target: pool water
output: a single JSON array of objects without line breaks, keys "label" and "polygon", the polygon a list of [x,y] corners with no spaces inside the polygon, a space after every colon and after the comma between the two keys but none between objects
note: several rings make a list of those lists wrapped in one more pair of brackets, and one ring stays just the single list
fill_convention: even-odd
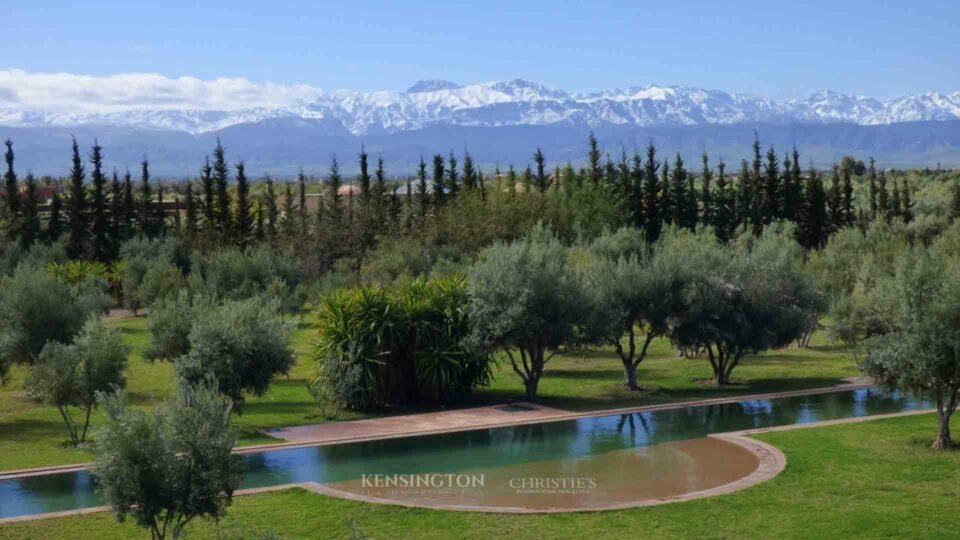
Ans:
[{"label": "pool water", "polygon": [[[800,396],[630,413],[436,435],[259,452],[243,455],[248,468],[240,488],[254,488],[313,481],[344,492],[422,504],[439,501],[449,504],[504,506],[534,509],[553,507],[589,507],[631,497],[660,497],[695,491],[736,480],[756,468],[756,458],[744,449],[723,441],[704,439],[709,434],[926,409],[929,404],[904,395],[869,389],[856,389]],[[82,471],[0,480],[0,519],[4,518],[102,506],[93,472]]]}]

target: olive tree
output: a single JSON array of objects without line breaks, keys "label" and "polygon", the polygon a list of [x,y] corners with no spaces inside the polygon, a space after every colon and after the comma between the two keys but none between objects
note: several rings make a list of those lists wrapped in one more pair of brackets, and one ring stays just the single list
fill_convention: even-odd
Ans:
[{"label": "olive tree", "polygon": [[890,285],[878,290],[874,294],[887,296],[893,301],[883,302],[892,308],[882,314],[888,330],[886,334],[867,339],[867,355],[861,363],[861,369],[882,387],[914,392],[935,402],[939,421],[938,435],[933,444],[934,448],[950,448],[952,444],[949,422],[960,401],[960,271],[946,259],[935,255],[922,248],[916,248],[899,257],[895,275],[888,279]]},{"label": "olive tree", "polygon": [[182,380],[190,384],[213,383],[225,395],[231,399],[235,409],[239,412],[246,394],[263,395],[267,390],[274,376],[288,373],[294,361],[289,339],[295,324],[291,321],[283,322],[278,314],[279,306],[275,299],[254,298],[227,302],[215,308],[201,310],[197,313],[188,337],[189,350],[176,360],[176,369]]},{"label": "olive tree", "polygon": [[788,345],[804,333],[811,315],[821,304],[817,291],[801,270],[802,252],[794,240],[792,228],[785,226],[766,227],[760,238],[742,236],[733,247],[723,249],[722,256],[699,261],[691,260],[684,296],[685,309],[676,317],[671,333],[672,340],[679,346],[705,349],[712,369],[714,384],[730,385],[732,373],[745,356]]},{"label": "olive tree", "polygon": [[241,457],[232,453],[238,437],[231,424],[231,402],[214,389],[181,385],[173,399],[148,412],[127,407],[122,394],[101,395],[101,402],[108,413],[108,423],[97,431],[96,459],[94,470],[99,480],[99,491],[120,522],[132,515],[138,526],[151,530],[153,540],[181,537],[186,525],[198,517],[218,519],[224,515],[242,478],[244,465]]},{"label": "olive tree", "polygon": [[[126,385],[125,372],[129,350],[118,331],[107,327],[98,319],[91,319],[83,328],[73,343],[69,345],[54,341],[48,342],[33,365],[26,386],[28,392],[34,399],[57,408],[68,430],[72,444],[77,446],[85,442],[92,410],[96,402],[96,395],[101,392],[112,392]],[[83,416],[82,423],[78,423],[70,412],[73,407],[79,408]]]},{"label": "olive tree", "polygon": [[88,283],[72,286],[58,280],[40,268],[20,265],[11,277],[0,279],[0,337],[0,380],[5,381],[7,368],[14,363],[33,363],[48,341],[57,341],[63,343],[70,343],[91,315],[104,311],[107,304],[106,296],[96,284]]},{"label": "olive tree", "polygon": [[469,271],[471,281],[469,315],[473,328],[469,343],[482,349],[503,351],[509,358],[513,369],[523,381],[527,400],[536,402],[538,386],[547,362],[558,352],[581,345],[600,341],[600,337],[593,332],[593,326],[596,301],[583,280],[569,265],[568,250],[550,230],[538,225],[527,237],[508,244],[500,242],[487,249]]},{"label": "olive tree", "polygon": [[[637,368],[643,362],[654,339],[669,336],[671,319],[683,308],[684,269],[665,258],[659,258],[654,255],[636,255],[614,261],[605,261],[594,280],[602,299],[602,305],[610,321],[607,327],[607,336],[624,368],[624,387],[630,391],[638,390],[636,375]],[[638,331],[643,335],[638,347]],[[623,342],[626,335],[626,347]]]}]

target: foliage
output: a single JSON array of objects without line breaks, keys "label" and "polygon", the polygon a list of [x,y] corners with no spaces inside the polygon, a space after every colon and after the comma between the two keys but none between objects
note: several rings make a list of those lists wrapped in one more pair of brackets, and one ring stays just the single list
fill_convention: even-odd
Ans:
[{"label": "foliage", "polygon": [[402,405],[416,403],[449,403],[465,399],[476,387],[485,385],[490,381],[491,367],[490,357],[465,346],[464,340],[470,332],[471,320],[467,312],[468,286],[462,274],[428,280],[421,278],[406,286],[391,290],[378,286],[364,286],[336,292],[323,298],[318,309],[318,338],[316,352],[319,374],[332,384],[344,384],[357,378],[353,370],[359,367],[359,383],[356,389],[340,395],[350,394],[348,405],[364,409],[377,405]]},{"label": "foliage", "polygon": [[97,286],[87,284],[72,287],[59,281],[45,272],[21,265],[13,275],[0,281],[0,318],[4,323],[0,328],[0,355],[3,359],[2,365],[8,366],[12,363],[32,363],[49,340],[69,344],[92,315],[104,312],[107,305],[104,295]]},{"label": "foliage", "polygon": [[810,316],[822,307],[822,302],[808,277],[801,272],[801,249],[795,242],[793,227],[769,227],[756,239],[749,235],[741,236],[733,246],[724,249],[722,257],[709,263],[702,260],[690,266],[694,271],[685,290],[686,308],[674,323],[671,338],[679,347],[705,348],[713,371],[715,385],[730,384],[730,375],[745,355],[758,353],[768,349],[782,347],[799,338],[806,330]]},{"label": "foliage", "polygon": [[[85,442],[92,409],[96,403],[96,395],[101,392],[113,392],[126,386],[125,372],[129,350],[118,331],[108,328],[97,318],[92,318],[83,328],[72,344],[68,345],[55,341],[48,341],[31,369],[31,373],[26,385],[28,392],[34,399],[57,408],[67,428],[73,445],[77,446]],[[70,411],[71,407],[81,408],[84,416],[82,424],[77,424]]]},{"label": "foliage", "polygon": [[192,296],[187,289],[182,289],[175,295],[170,295],[156,302],[151,309],[149,316],[150,341],[143,354],[146,359],[151,360],[163,359],[171,362],[190,351],[189,334],[199,313],[214,308],[214,304],[202,297]]},{"label": "foliage", "polygon": [[879,314],[888,331],[867,341],[868,355],[861,365],[862,369],[883,387],[913,392],[932,399],[936,404],[939,421],[939,431],[933,446],[937,448],[950,448],[952,444],[949,422],[960,401],[960,298],[960,272],[944,258],[933,254],[923,248],[915,248],[898,258],[895,275],[889,278],[889,286],[874,290],[873,295],[891,297],[880,302],[893,308]]},{"label": "foliage", "polygon": [[538,225],[528,236],[511,243],[498,242],[482,254],[480,259],[470,270],[471,281],[469,314],[472,322],[471,346],[483,350],[499,350],[507,354],[515,371],[525,384],[527,400],[536,401],[537,388],[546,363],[558,351],[601,341],[600,337],[591,332],[596,303],[583,280],[569,265],[568,250],[550,229]]},{"label": "foliage", "polygon": [[176,369],[182,380],[189,384],[215,384],[219,391],[231,399],[235,409],[240,412],[246,394],[261,396],[266,392],[274,376],[288,373],[293,364],[293,353],[288,342],[294,325],[289,322],[282,322],[277,313],[279,306],[277,300],[252,299],[229,301],[213,309],[197,309],[188,338],[190,349],[176,360]]},{"label": "foliage", "polygon": [[222,299],[235,300],[250,298],[261,294],[269,289],[271,284],[282,283],[286,295],[279,298],[287,300],[287,308],[291,310],[300,309],[294,300],[303,298],[302,293],[296,292],[303,280],[299,263],[292,255],[277,253],[267,246],[259,246],[243,251],[237,248],[230,248],[208,255],[194,255],[189,284],[194,292]]},{"label": "foliage", "polygon": [[173,399],[149,413],[128,407],[122,395],[100,395],[101,403],[109,413],[109,423],[97,431],[95,471],[99,479],[99,489],[120,522],[132,515],[138,526],[149,529],[153,539],[179,538],[187,524],[197,517],[218,519],[224,515],[243,474],[243,458],[232,453],[237,437],[231,425],[231,403],[212,388],[181,386]]}]

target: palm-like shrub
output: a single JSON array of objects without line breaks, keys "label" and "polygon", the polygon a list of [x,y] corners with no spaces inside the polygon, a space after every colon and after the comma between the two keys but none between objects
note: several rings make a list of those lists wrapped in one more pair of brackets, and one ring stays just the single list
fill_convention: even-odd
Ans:
[{"label": "palm-like shrub", "polygon": [[[474,388],[487,384],[491,376],[491,360],[489,356],[469,350],[462,345],[469,332],[467,280],[459,274],[431,280],[418,279],[408,286],[390,290],[379,286],[365,286],[338,291],[322,299],[319,309],[319,338],[316,350],[318,379],[356,379],[358,385],[346,404],[355,408],[416,403],[447,403],[465,399]],[[318,383],[332,384],[338,382],[327,380]]]}]

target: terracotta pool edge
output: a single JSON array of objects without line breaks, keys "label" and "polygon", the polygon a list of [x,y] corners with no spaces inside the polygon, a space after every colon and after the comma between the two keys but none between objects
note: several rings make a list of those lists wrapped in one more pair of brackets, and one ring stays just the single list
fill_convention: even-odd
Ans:
[{"label": "terracotta pool edge", "polygon": [[[307,441],[263,444],[233,448],[234,454],[245,454],[266,451],[325,446],[430,435],[434,435],[553,422],[600,417],[618,414],[667,410],[682,408],[733,403],[756,400],[792,397],[870,388],[873,383],[850,383],[833,386],[790,391],[743,395],[691,401],[674,402],[650,405],[580,412],[572,412],[551,417],[505,422],[499,422],[469,426],[413,431],[399,433],[349,437],[324,441]],[[6,480],[39,475],[81,471],[90,468],[94,463],[87,463],[0,471],[0,480]]]}]

